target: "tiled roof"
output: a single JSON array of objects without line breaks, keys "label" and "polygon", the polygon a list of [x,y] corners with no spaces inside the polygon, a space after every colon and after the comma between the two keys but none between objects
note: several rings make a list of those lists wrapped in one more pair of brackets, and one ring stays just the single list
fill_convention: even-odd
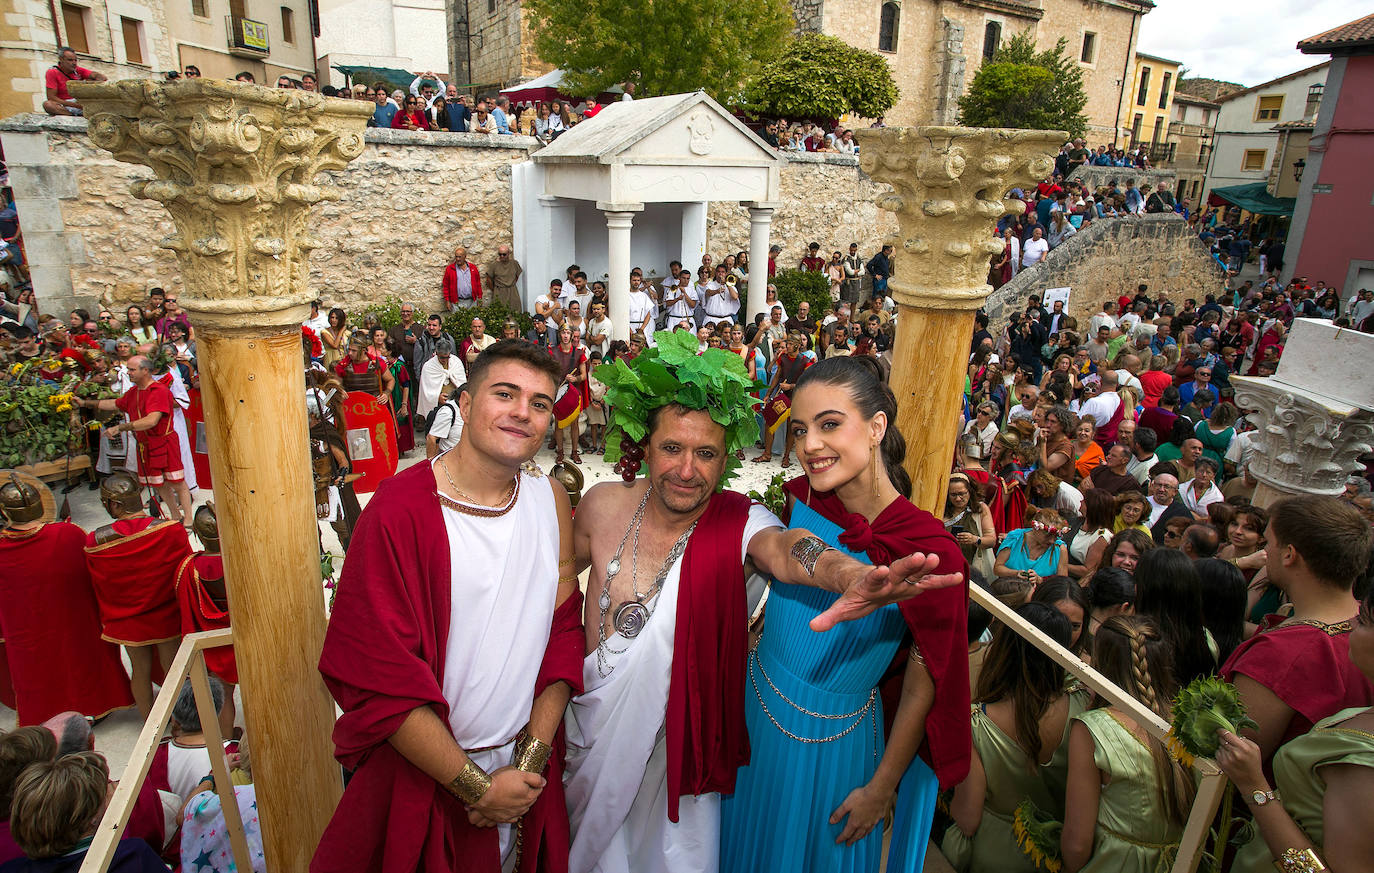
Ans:
[{"label": "tiled roof", "polygon": [[1297,43],[1297,48],[1302,52],[1310,54],[1326,54],[1335,51],[1359,48],[1374,48],[1374,13],[1303,40]]}]

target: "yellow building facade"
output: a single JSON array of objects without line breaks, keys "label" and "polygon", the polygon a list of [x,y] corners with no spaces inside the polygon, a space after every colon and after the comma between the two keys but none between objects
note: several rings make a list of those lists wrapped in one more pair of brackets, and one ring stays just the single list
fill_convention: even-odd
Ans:
[{"label": "yellow building facade", "polygon": [[1133,73],[1123,94],[1121,114],[1118,123],[1124,132],[1126,144],[1131,148],[1144,146],[1154,152],[1152,159],[1157,161],[1169,137],[1169,128],[1173,111],[1172,104],[1181,62],[1137,52],[1134,54]]}]

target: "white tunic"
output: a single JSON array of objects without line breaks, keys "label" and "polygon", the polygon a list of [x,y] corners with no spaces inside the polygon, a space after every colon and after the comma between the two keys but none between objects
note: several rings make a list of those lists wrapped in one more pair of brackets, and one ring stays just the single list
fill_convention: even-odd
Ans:
[{"label": "white tunic", "polygon": [[[584,658],[584,694],[571,701],[566,717],[568,756],[565,786],[573,835],[569,873],[714,873],[719,867],[719,793],[680,797],[678,823],[668,820],[665,719],[676,628],[676,613],[682,558],[671,567],[649,621],[637,637],[629,641],[616,632],[607,639],[605,679],[595,651]],[[783,524],[765,508],[756,504],[751,508],[740,547],[741,563],[746,559],[749,541],[758,533]]]},{"label": "white tunic", "polygon": [[[486,518],[465,514],[445,505],[442,512],[450,545],[451,581],[451,613],[445,653],[443,693],[449,706],[449,725],[457,742],[466,750],[497,746],[489,751],[467,752],[475,764],[490,772],[509,764],[514,736],[528,720],[536,682],[548,642],[557,596],[559,540],[557,510],[548,478],[522,473],[516,505],[502,517]],[[502,858],[509,856],[514,830],[508,825],[499,825]]]},{"label": "white tunic", "polygon": [[173,424],[180,443],[180,452],[183,465],[184,480],[188,490],[195,490],[198,486],[189,432],[185,416],[185,410],[189,409],[190,402],[189,393],[181,378],[179,369],[173,365],[169,371],[172,376],[170,388],[175,404],[173,411]]}]

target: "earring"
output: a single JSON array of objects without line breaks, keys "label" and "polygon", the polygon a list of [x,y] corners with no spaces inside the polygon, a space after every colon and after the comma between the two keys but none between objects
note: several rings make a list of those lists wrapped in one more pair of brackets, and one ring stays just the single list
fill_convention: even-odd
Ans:
[{"label": "earring", "polygon": [[872,443],[870,456],[871,476],[873,495],[875,499],[879,497],[878,470],[879,443]]}]

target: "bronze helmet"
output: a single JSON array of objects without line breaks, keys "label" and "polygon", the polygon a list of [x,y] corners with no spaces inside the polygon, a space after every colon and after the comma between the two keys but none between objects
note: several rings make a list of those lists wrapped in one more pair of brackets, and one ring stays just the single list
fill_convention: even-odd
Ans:
[{"label": "bronze helmet", "polygon": [[192,526],[193,530],[204,546],[207,552],[218,553],[220,549],[219,535],[215,508],[213,502],[208,502],[194,510]]},{"label": "bronze helmet", "polygon": [[568,492],[571,504],[575,508],[578,504],[584,484],[584,475],[578,466],[570,463],[562,462],[554,465],[550,472],[551,477],[560,483]]},{"label": "bronze helmet", "polygon": [[34,486],[20,479],[18,475],[11,471],[9,480],[0,486],[0,510],[9,524],[21,524],[33,521],[42,517],[44,511],[40,493]]},{"label": "bronze helmet", "polygon": [[116,471],[105,478],[101,484],[100,491],[102,503],[111,517],[117,519],[127,516],[143,513],[143,505],[140,485],[133,475],[124,471]]}]

